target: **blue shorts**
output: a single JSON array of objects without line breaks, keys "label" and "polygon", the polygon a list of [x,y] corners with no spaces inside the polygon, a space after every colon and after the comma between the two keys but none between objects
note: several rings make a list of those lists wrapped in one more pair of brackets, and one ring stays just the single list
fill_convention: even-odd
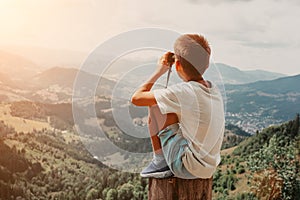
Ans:
[{"label": "blue shorts", "polygon": [[168,125],[165,129],[161,130],[158,134],[159,139],[160,138],[163,153],[167,163],[170,169],[176,177],[182,178],[185,179],[194,179],[198,178],[188,172],[184,165],[182,161],[182,158],[185,152],[185,148],[187,147],[188,143],[188,141],[183,137],[181,129],[178,123]]}]

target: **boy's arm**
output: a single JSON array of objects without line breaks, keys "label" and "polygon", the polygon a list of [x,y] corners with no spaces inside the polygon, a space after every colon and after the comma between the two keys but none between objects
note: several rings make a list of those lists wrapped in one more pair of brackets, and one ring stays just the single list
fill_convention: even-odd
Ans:
[{"label": "boy's arm", "polygon": [[155,82],[159,79],[158,78],[168,71],[169,67],[167,60],[167,57],[169,53],[170,52],[166,53],[161,57],[161,58],[158,63],[157,69],[155,71],[145,83],[137,89],[131,98],[131,101],[134,105],[139,106],[151,106],[157,104],[156,100],[152,91],[150,91]]},{"label": "boy's arm", "polygon": [[156,72],[152,74],[152,75],[144,84],[137,89],[131,98],[131,101],[134,105],[139,106],[151,106],[157,104],[156,100],[152,91],[150,91],[152,87],[157,80],[162,74]]}]

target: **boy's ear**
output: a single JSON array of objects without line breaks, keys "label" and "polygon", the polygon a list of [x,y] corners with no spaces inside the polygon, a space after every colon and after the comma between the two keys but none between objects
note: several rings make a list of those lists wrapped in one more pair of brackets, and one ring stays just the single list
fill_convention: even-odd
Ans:
[{"label": "boy's ear", "polygon": [[182,71],[182,66],[179,60],[178,59],[175,63],[176,69],[178,71]]}]

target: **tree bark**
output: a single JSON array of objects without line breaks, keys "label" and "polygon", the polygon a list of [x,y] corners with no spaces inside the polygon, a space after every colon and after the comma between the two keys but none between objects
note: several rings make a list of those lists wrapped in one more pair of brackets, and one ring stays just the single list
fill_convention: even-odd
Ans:
[{"label": "tree bark", "polygon": [[148,199],[151,200],[212,200],[212,178],[208,179],[188,179],[172,178],[160,179],[150,178],[149,181]]}]

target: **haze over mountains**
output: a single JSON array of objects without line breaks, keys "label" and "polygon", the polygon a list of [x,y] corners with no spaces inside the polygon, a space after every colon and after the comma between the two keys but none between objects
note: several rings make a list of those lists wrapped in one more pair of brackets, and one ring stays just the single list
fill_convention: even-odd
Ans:
[{"label": "haze over mountains", "polygon": [[[285,75],[261,70],[249,71],[243,71],[225,64],[220,63],[216,63],[205,76],[210,80],[214,80],[214,73],[213,69],[217,68],[225,84],[225,88],[227,97],[227,121],[241,127],[249,132],[253,133],[258,129],[282,122],[293,118],[295,113],[300,111],[300,105],[299,76],[293,76],[289,77]],[[74,81],[79,70],[75,68],[55,67],[47,68],[39,66],[27,59],[19,56],[3,52],[0,52],[0,100],[8,102],[21,100],[36,101],[51,103],[56,103],[71,102],[73,86]],[[116,80],[112,80],[102,77],[99,88],[97,88],[96,94],[104,96],[111,97],[112,90],[116,85]],[[95,74],[90,74],[86,72],[82,72],[83,76],[87,83],[90,81],[98,81],[99,76]],[[122,82],[124,89],[122,92],[127,93],[138,85],[135,79],[131,80],[137,84],[125,85],[129,82]],[[144,77],[140,71],[138,76],[140,80],[146,77],[151,73],[152,69],[146,68]],[[125,68],[126,64],[130,65],[132,62],[125,62],[123,61],[121,65]],[[83,85],[81,86],[89,89],[89,85]],[[170,78],[175,77],[174,72]],[[121,77],[116,75],[115,77]]]},{"label": "haze over mountains", "polygon": [[[287,75],[261,70],[255,70],[243,71],[235,67],[230,66],[222,63],[215,63],[216,68],[220,71],[219,72],[222,76],[223,82],[226,84],[241,84],[254,82],[264,80],[271,80],[282,77],[286,76]],[[206,73],[206,77],[211,77],[211,80],[214,80],[215,73],[216,72],[212,70],[208,70]]]},{"label": "haze over mountains", "polygon": [[[83,61],[83,56],[78,56],[80,52],[70,53],[69,57],[72,55],[76,61],[74,64],[75,65],[69,64],[64,65],[63,63],[67,63],[68,58],[66,58],[62,55],[60,58],[57,54],[57,59],[50,61],[51,55],[44,62],[51,62],[45,65],[40,63],[44,63],[38,59],[42,60],[48,53],[52,55],[54,51],[51,53],[46,49],[40,53],[41,57],[37,56],[36,60],[38,61],[38,64],[23,56],[20,56],[12,53],[8,53],[0,50],[0,73],[8,75],[8,78],[21,80],[30,78],[36,75],[40,72],[44,72],[48,69],[55,67],[56,68],[79,68],[80,64],[79,60]],[[240,84],[253,82],[261,80],[270,80],[286,76],[286,75],[278,73],[270,72],[261,70],[243,71],[235,67],[230,66],[222,63],[214,63],[211,68],[213,69],[217,68],[222,77],[225,84]],[[129,68],[133,66],[131,65],[138,64],[128,60],[124,59],[120,61],[120,65],[114,68]],[[214,78],[214,70],[208,70],[205,76],[213,80]],[[155,66],[152,68],[150,67],[143,72],[146,76],[152,72],[155,68]],[[32,56],[29,52],[26,54],[25,51],[22,51],[24,55]],[[68,72],[74,74],[76,70],[73,69]],[[53,72],[48,72],[51,77]],[[113,73],[117,73],[115,70]],[[37,53],[36,51],[33,52]]]},{"label": "haze over mountains", "polygon": [[7,78],[22,80],[31,76],[42,70],[42,68],[34,63],[34,62],[24,57],[14,54],[9,53],[2,51],[0,51],[0,73],[4,74],[8,76]]},{"label": "haze over mountains", "polygon": [[60,66],[73,67],[80,66],[81,63],[86,59],[87,55],[88,54],[80,51],[57,49],[51,49],[42,47],[30,46],[23,46],[19,45],[13,46],[14,45],[10,45],[8,46],[1,46],[0,49],[1,52],[5,52],[6,54],[10,54],[21,57],[25,58],[28,60],[30,60],[38,66],[42,67],[43,69],[50,68],[54,66]]}]

